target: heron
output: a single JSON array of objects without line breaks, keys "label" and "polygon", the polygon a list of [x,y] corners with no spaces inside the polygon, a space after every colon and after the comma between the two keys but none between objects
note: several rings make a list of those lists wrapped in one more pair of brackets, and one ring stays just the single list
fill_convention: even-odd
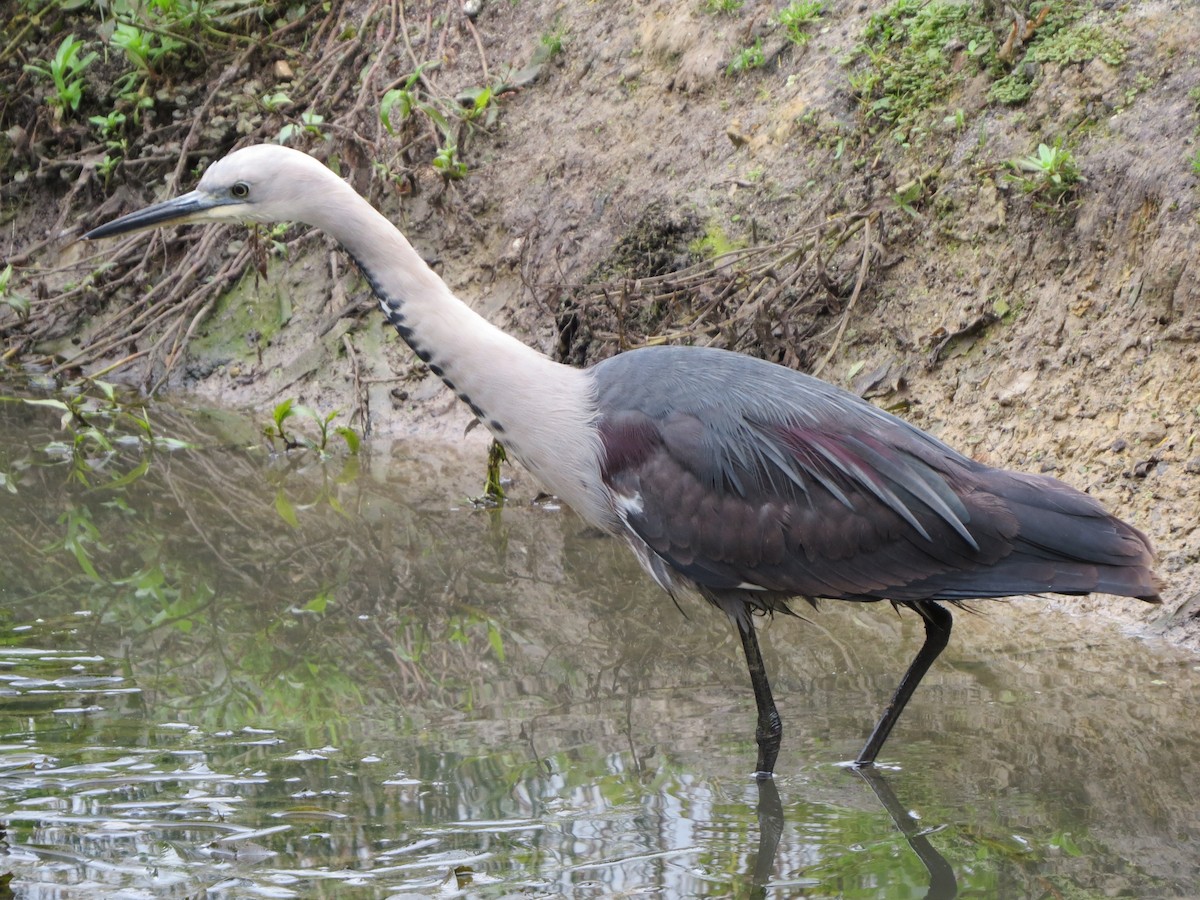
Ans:
[{"label": "heron", "polygon": [[919,614],[925,639],[853,764],[871,767],[917,686],[950,639],[953,618],[946,604],[1030,594],[1080,595],[1099,592],[1159,603],[1152,544],[1141,531],[1111,514],[1094,498],[1052,477],[990,467],[957,452],[924,431],[841,388],[778,364],[731,351],[693,346],[654,346],[624,352],[583,369],[560,364],[494,325],[457,297],[389,220],[317,158],[276,144],[238,149],[209,166],[194,190],[88,230],[92,240],[148,228],[204,222],[302,223],[326,232],[352,257],[400,337],[534,477],[591,525],[625,539],[651,578],[675,599],[691,590],[725,613],[739,635],[756,702],[757,778],[772,778],[784,733],[757,638],[756,618],[793,611],[788,604],[821,599],[867,602],[885,600]]}]

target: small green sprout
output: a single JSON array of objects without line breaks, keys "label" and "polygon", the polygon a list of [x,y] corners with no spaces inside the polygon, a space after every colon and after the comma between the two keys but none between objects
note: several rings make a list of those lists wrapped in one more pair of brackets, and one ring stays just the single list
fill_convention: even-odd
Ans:
[{"label": "small green sprout", "polygon": [[468,174],[468,166],[457,157],[457,146],[453,144],[446,144],[437,151],[432,163],[433,167],[446,181],[462,179]]},{"label": "small green sprout", "polygon": [[765,56],[760,37],[751,47],[745,48],[737,53],[727,67],[726,71],[728,75],[734,76],[765,65]]},{"label": "small green sprout", "polygon": [[703,9],[706,13],[713,15],[732,15],[741,10],[744,4],[744,0],[704,0]]},{"label": "small green sprout", "polygon": [[29,299],[23,295],[15,293],[9,288],[13,273],[13,268],[11,264],[7,264],[0,272],[0,305],[10,307],[21,321],[28,319],[31,305]]},{"label": "small green sprout", "polygon": [[51,80],[55,88],[55,93],[48,101],[55,110],[55,115],[60,118],[67,110],[76,111],[80,105],[84,80],[83,73],[97,58],[96,51],[80,56],[87,43],[77,38],[74,34],[69,34],[62,41],[53,59],[48,62],[38,62],[26,64],[24,70]]},{"label": "small green sprout", "polygon": [[1019,173],[1024,173],[1016,179],[1027,193],[1044,196],[1056,205],[1073,192],[1082,179],[1074,155],[1063,146],[1063,141],[1060,137],[1051,145],[1039,144],[1036,154],[1010,161],[1010,165]]},{"label": "small green sprout", "polygon": [[808,29],[821,18],[824,10],[824,3],[820,0],[795,0],[789,6],[780,11],[777,21],[783,26],[788,39],[797,45],[802,46],[811,39],[812,35]]},{"label": "small green sprout", "polygon": [[[311,408],[296,404],[292,398],[288,398],[274,408],[271,422],[262,429],[273,448],[276,441],[281,443],[285,452],[298,449],[313,450],[323,457],[330,456],[328,445],[332,435],[338,435],[344,440],[350,453],[355,456],[359,451],[362,442],[357,432],[347,426],[332,426],[333,421],[341,413],[336,410],[324,416]],[[285,427],[285,423],[297,415],[303,416],[316,424],[318,435],[313,439],[297,431]]]}]

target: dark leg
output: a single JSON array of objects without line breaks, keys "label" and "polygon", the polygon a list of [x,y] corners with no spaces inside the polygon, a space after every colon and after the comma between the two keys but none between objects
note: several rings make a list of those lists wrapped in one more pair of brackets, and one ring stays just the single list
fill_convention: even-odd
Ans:
[{"label": "dark leg", "polygon": [[759,749],[755,777],[760,780],[771,778],[780,747],[782,735],[782,723],[774,702],[758,643],[752,618],[747,610],[746,615],[737,617],[737,623],[755,695],[758,714],[756,737]]},{"label": "dark leg", "polygon": [[948,644],[952,627],[952,617],[949,611],[932,601],[916,601],[908,604],[923,617],[926,631],[926,639],[921,649],[905,674],[896,691],[855,762],[856,767],[873,765],[877,755],[921,680],[932,664]]}]

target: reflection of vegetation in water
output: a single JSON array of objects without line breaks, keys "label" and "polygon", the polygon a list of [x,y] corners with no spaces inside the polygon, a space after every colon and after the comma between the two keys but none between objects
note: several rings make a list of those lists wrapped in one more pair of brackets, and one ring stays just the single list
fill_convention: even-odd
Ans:
[{"label": "reflection of vegetation in water", "polygon": [[[746,876],[757,838],[749,765],[754,746],[736,640],[720,616],[684,601],[687,619],[651,587],[623,547],[585,531],[569,515],[511,501],[501,519],[473,509],[445,510],[445,498],[467,492],[426,477],[432,459],[372,469],[372,459],[245,450],[262,435],[154,407],[154,432],[180,441],[170,454],[106,433],[114,453],[92,447],[86,480],[45,447],[63,439],[60,409],[0,402],[0,468],[13,479],[0,501],[0,669],[6,694],[0,713],[9,842],[54,848],[144,871],[150,865],[210,885],[209,855],[145,851],[146,846],[208,847],[218,828],[243,829],[275,856],[244,875],[261,885],[275,872],[356,867],[434,890],[446,875],[446,852],[487,853],[474,871],[517,891],[529,885],[654,886],[668,896],[755,896]],[[1162,719],[1163,740],[1146,725],[1146,692],[1124,695],[1096,674],[1130,666],[1127,644],[1119,644],[1118,663],[1093,669],[1020,640],[1020,651],[952,656],[909,729],[895,790],[957,873],[962,896],[1100,897],[1108,884],[1127,885],[1130,897],[1180,895],[1178,885],[1146,873],[1174,871],[1173,834],[1192,834],[1193,804],[1179,789],[1194,758],[1190,720]],[[810,622],[776,621],[763,637],[796,724],[782,791],[784,827],[768,895],[812,888],[823,897],[923,896],[925,871],[908,842],[862,784],[828,763],[892,685],[888,666],[903,663],[887,611],[828,609]],[[1153,759],[1162,778],[1131,782],[1126,772]],[[49,882],[49,861],[24,867],[21,878]],[[281,519],[274,498],[283,491],[296,521]],[[854,628],[850,640],[836,639],[839,621]]]},{"label": "reflection of vegetation in water", "polygon": [[[61,413],[60,428],[66,438],[47,441],[41,449],[51,464],[68,465],[69,477],[88,487],[119,489],[135,481],[146,471],[150,460],[143,454],[129,470],[109,470],[112,464],[121,461],[119,450],[133,448],[147,452],[155,450],[172,451],[186,448],[187,444],[176,439],[155,434],[145,408],[119,399],[114,385],[98,380],[90,381],[94,394],[79,390],[63,392],[58,397],[36,398],[0,397],[0,402],[21,402],[30,406],[43,407]],[[9,491],[15,491],[15,483],[8,479]],[[34,464],[28,456],[22,464]]]},{"label": "reflection of vegetation in water", "polygon": [[[25,445],[0,448],[0,465],[13,508],[0,525],[5,543],[25,552],[0,558],[12,614],[18,619],[92,612],[94,626],[85,637],[88,647],[105,653],[125,644],[132,672],[153,675],[154,701],[168,717],[184,717],[203,727],[231,728],[262,720],[324,731],[329,741],[344,726],[343,714],[372,702],[391,704],[416,696],[450,709],[471,701],[470,679],[445,678],[445,656],[458,654],[467,673],[479,659],[502,663],[505,647],[498,624],[478,609],[451,598],[435,611],[405,605],[386,558],[370,546],[377,540],[359,514],[358,458],[333,456],[322,441],[310,451],[269,456],[260,452],[219,448],[187,418],[171,415],[167,432],[155,433],[146,414],[103,386],[98,394],[8,401],[0,414],[21,418]],[[428,556],[429,527],[413,525],[403,537],[407,563]]]}]

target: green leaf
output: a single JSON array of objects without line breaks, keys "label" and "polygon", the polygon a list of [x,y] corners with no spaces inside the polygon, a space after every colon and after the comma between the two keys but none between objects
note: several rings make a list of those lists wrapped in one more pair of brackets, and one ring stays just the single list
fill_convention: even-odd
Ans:
[{"label": "green leaf", "polygon": [[1082,855],[1082,851],[1078,845],[1073,839],[1069,833],[1063,832],[1058,837],[1057,843],[1059,847],[1067,856],[1074,857],[1078,857]]},{"label": "green leaf", "polygon": [[319,424],[322,422],[323,417],[315,410],[309,407],[302,405],[296,405],[291,408],[293,414],[301,415],[310,419]]},{"label": "green leaf", "polygon": [[502,636],[499,630],[494,623],[488,622],[488,639],[492,650],[498,661],[502,664],[505,660],[505,656]]},{"label": "green leaf", "polygon": [[290,398],[275,406],[273,417],[275,423],[278,429],[286,419],[293,415],[292,407],[293,409],[294,400]]},{"label": "green leaf", "polygon": [[275,499],[275,506],[276,510],[282,519],[292,527],[298,527],[299,524],[294,507],[281,489],[277,493]]},{"label": "green leaf", "polygon": [[310,600],[301,608],[302,610],[317,613],[325,613],[327,606],[333,601],[328,593],[322,592]]},{"label": "green leaf", "polygon": [[172,451],[194,449],[197,445],[180,439],[169,437],[154,438],[153,444],[157,448]]},{"label": "green leaf", "polygon": [[50,398],[42,399],[34,399],[22,398],[23,402],[29,405],[46,407],[59,410],[63,413],[60,422],[60,428],[67,429],[70,425],[74,415],[70,406],[59,400]]},{"label": "green leaf", "polygon": [[410,117],[415,103],[415,99],[412,91],[400,89],[392,89],[385,93],[380,106],[380,120],[389,135],[395,135],[394,114],[398,115],[398,120],[401,124]]},{"label": "green leaf", "polygon": [[120,489],[125,487],[141,478],[148,471],[150,464],[150,460],[146,457],[132,470],[124,475],[100,485],[99,488],[105,490]]},{"label": "green leaf", "polygon": [[72,411],[66,403],[56,399],[23,399],[23,402],[30,405],[39,406],[44,406],[68,412]]},{"label": "green leaf", "polygon": [[333,430],[345,440],[350,453],[354,455],[358,454],[360,448],[361,442],[359,435],[351,428],[347,426],[338,426]]}]

